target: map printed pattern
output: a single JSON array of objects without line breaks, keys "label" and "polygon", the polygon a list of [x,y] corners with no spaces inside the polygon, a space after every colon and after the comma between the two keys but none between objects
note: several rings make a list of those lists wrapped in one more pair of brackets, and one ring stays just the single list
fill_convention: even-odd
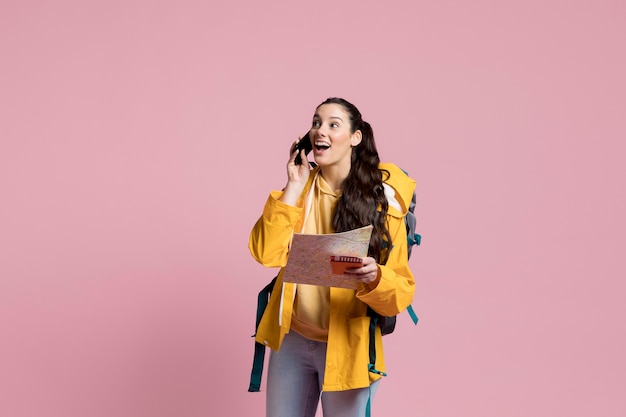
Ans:
[{"label": "map printed pattern", "polygon": [[331,255],[366,257],[373,228],[371,225],[349,231],[330,234],[294,234],[290,250],[288,262],[285,269],[283,280],[287,282],[356,289],[357,287],[356,281],[345,275],[337,275],[332,272],[330,260]]}]

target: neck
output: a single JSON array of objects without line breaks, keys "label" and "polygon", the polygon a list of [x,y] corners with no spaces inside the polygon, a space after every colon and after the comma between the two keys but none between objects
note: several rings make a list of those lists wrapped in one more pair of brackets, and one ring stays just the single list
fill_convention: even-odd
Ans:
[{"label": "neck", "polygon": [[320,173],[329,186],[336,192],[341,191],[344,181],[347,177],[350,171],[350,166],[345,167],[334,165],[330,166],[320,167]]}]

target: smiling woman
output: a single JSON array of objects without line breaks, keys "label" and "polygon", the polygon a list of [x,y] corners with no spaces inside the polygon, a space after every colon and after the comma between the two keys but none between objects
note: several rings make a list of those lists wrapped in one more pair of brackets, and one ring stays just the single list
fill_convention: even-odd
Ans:
[{"label": "smiling woman", "polygon": [[[312,169],[309,163],[296,163],[296,157],[306,160],[306,150],[293,143],[287,167],[287,183],[283,190],[271,192],[262,214],[251,232],[249,247],[254,258],[266,267],[282,267],[267,308],[258,327],[256,341],[271,348],[267,387],[267,417],[311,416],[315,414],[320,398],[325,416],[368,416],[372,400],[385,369],[380,329],[375,332],[377,356],[375,366],[369,367],[369,308],[384,316],[396,315],[410,305],[414,292],[414,279],[408,264],[406,230],[403,219],[413,194],[415,182],[394,165],[380,163],[372,129],[355,106],[342,98],[329,98],[316,108],[309,133],[303,140],[310,140],[316,167]],[[367,255],[360,266],[346,269],[344,274],[357,281],[357,290],[282,282],[284,269],[288,261],[290,240],[293,233],[322,234],[347,231],[369,225],[374,226]],[[390,208],[384,188],[389,189],[400,206]]]},{"label": "smiling woman", "polygon": [[[340,170],[334,174],[341,176],[341,172],[349,171],[352,152],[352,148],[358,145],[361,141],[361,130],[353,130],[350,121],[349,116],[344,109],[343,105],[330,100],[319,106],[313,118],[312,126],[309,135],[313,145],[314,155],[316,162],[321,166],[325,167],[326,177],[330,177],[331,165]],[[341,184],[333,184],[338,187]]]}]

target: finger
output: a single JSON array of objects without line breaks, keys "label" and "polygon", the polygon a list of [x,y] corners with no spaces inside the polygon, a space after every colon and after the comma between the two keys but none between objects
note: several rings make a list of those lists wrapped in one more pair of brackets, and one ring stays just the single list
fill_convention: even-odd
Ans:
[{"label": "finger", "polygon": [[290,148],[290,154],[292,154],[296,151],[296,147],[299,141],[299,140],[293,142]]},{"label": "finger", "polygon": [[370,257],[366,257],[364,258],[363,259],[363,266],[366,266],[377,262],[376,261],[374,258]]},{"label": "finger", "polygon": [[291,147],[290,149],[290,153],[294,151],[298,143],[301,141],[302,137],[300,135],[297,140],[293,142]]},{"label": "finger", "polygon": [[288,160],[288,165],[295,165],[295,159],[298,154],[298,152],[299,151],[295,150],[291,152],[289,162]]},{"label": "finger", "polygon": [[306,153],[307,152],[303,149],[301,149],[300,152],[301,159],[303,162],[303,166],[305,162],[308,163],[308,159]]}]

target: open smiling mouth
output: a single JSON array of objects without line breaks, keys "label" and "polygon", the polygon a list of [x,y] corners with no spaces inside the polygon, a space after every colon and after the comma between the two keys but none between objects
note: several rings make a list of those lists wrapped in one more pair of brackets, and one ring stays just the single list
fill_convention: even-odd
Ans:
[{"label": "open smiling mouth", "polygon": [[316,142],[315,141],[314,146],[317,151],[324,151],[330,148],[330,144],[329,144],[325,142]]}]

